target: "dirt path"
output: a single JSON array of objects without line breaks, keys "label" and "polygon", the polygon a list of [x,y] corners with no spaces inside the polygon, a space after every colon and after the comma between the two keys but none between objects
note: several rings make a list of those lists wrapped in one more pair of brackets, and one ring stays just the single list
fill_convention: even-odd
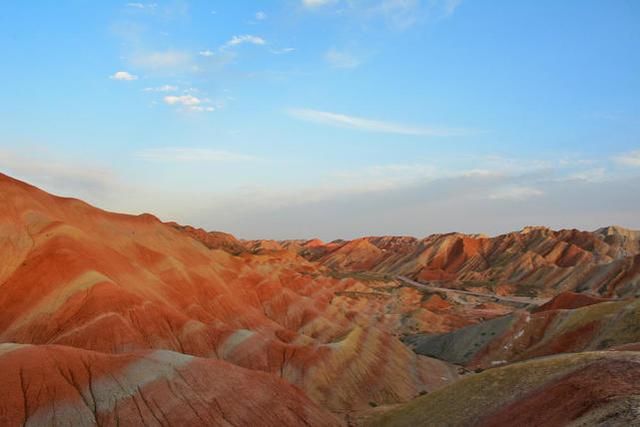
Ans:
[{"label": "dirt path", "polygon": [[439,287],[418,282],[410,279],[404,276],[396,276],[397,279],[406,284],[414,287],[420,289],[432,292],[439,292],[455,294],[460,294],[494,299],[498,301],[521,304],[535,305],[539,306],[549,301],[549,298],[535,298],[512,296],[500,296],[493,294],[482,293],[469,291],[445,288]]}]

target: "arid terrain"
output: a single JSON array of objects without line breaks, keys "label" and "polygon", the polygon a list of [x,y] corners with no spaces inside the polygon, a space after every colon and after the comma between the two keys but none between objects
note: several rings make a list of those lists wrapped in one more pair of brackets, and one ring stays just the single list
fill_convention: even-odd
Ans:
[{"label": "arid terrain", "polygon": [[163,221],[150,214],[135,216],[107,212],[75,199],[58,197],[0,173],[0,425],[204,426],[344,426],[348,425],[403,426],[489,426],[638,425],[640,417],[640,232],[612,226],[593,231],[561,230],[533,227],[494,237],[453,233],[420,238],[401,236],[365,237],[350,241],[290,240],[240,240],[229,234]]}]

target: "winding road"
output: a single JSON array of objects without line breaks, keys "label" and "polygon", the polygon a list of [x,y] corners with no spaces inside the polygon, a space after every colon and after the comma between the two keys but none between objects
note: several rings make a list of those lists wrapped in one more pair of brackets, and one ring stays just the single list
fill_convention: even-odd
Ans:
[{"label": "winding road", "polygon": [[415,288],[431,292],[437,292],[467,295],[478,297],[483,297],[505,302],[520,304],[534,305],[539,306],[544,304],[550,300],[549,298],[536,298],[512,296],[500,296],[493,294],[489,294],[455,289],[445,288],[429,285],[415,281],[404,276],[396,276],[397,279],[406,284]]}]

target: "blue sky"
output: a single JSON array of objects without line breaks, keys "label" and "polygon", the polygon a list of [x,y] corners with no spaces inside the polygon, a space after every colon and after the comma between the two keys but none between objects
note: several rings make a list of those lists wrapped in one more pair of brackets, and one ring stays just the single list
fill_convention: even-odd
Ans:
[{"label": "blue sky", "polygon": [[0,79],[3,83],[0,118],[0,170],[59,194],[79,197],[104,208],[135,213],[150,211],[164,219],[233,232],[241,237],[304,238],[318,236],[325,239],[375,234],[423,234],[452,231],[500,233],[531,224],[588,229],[615,223],[640,229],[640,61],[640,2],[628,0],[592,1],[346,0],[94,2],[88,0],[32,2],[6,0],[0,7]]}]

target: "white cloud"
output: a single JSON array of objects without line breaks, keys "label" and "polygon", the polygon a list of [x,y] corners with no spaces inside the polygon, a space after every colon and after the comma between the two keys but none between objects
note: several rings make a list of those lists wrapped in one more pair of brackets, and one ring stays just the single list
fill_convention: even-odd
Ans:
[{"label": "white cloud", "polygon": [[361,63],[360,59],[359,59],[350,53],[344,51],[340,51],[333,49],[331,49],[325,53],[325,59],[332,67],[337,68],[343,68],[350,69],[358,67]]},{"label": "white cloud", "polygon": [[163,148],[158,148],[142,150],[136,153],[137,157],[151,161],[195,162],[230,162],[253,161],[258,160],[255,157],[238,153],[231,152],[224,150],[210,149],[206,148],[178,147],[165,147]]},{"label": "white cloud", "polygon": [[292,117],[306,121],[333,126],[372,132],[420,136],[452,136],[463,135],[471,132],[463,129],[454,129],[430,127],[419,127],[397,123],[374,120],[350,116],[336,113],[307,109],[291,109],[287,111]]},{"label": "white cloud", "polygon": [[266,13],[262,11],[257,11],[255,15],[255,19],[261,21],[261,20],[265,20],[267,19],[267,15]]},{"label": "white cloud", "polygon": [[338,0],[302,0],[303,7],[304,6],[310,8],[314,8],[324,6],[331,4],[337,3]]},{"label": "white cloud", "polygon": [[165,103],[169,105],[180,105],[189,106],[198,105],[202,103],[200,99],[194,96],[190,95],[178,95],[180,96],[173,95],[165,96],[164,99]]},{"label": "white cloud", "polygon": [[185,111],[198,112],[212,112],[223,107],[223,103],[218,103],[213,106],[211,100],[199,98],[189,94],[185,95],[168,95],[163,98],[164,103],[168,105],[180,107]]},{"label": "white cloud", "polygon": [[200,56],[209,57],[216,55],[214,54],[216,53],[208,49],[201,51],[199,53]]},{"label": "white cloud", "polygon": [[163,86],[153,87],[149,87],[144,89],[145,92],[174,92],[180,89],[176,86],[170,85],[161,85]]},{"label": "white cloud", "polygon": [[544,195],[544,192],[536,188],[524,186],[509,186],[497,190],[489,195],[489,199],[494,200],[524,200],[529,199],[533,197],[539,197]]},{"label": "white cloud", "polygon": [[223,47],[231,47],[243,44],[265,45],[266,41],[262,37],[251,35],[242,35],[238,36],[234,35]]},{"label": "white cloud", "polygon": [[138,76],[137,76],[125,71],[117,71],[117,72],[110,76],[108,77],[113,80],[124,81],[133,81],[138,79]]},{"label": "white cloud", "polygon": [[126,6],[130,8],[141,9],[154,9],[158,6],[157,5],[156,3],[144,3],[135,2],[131,3],[127,3]]},{"label": "white cloud", "polygon": [[633,151],[615,156],[613,159],[616,163],[627,166],[640,167],[640,150],[635,150],[637,151]]}]

